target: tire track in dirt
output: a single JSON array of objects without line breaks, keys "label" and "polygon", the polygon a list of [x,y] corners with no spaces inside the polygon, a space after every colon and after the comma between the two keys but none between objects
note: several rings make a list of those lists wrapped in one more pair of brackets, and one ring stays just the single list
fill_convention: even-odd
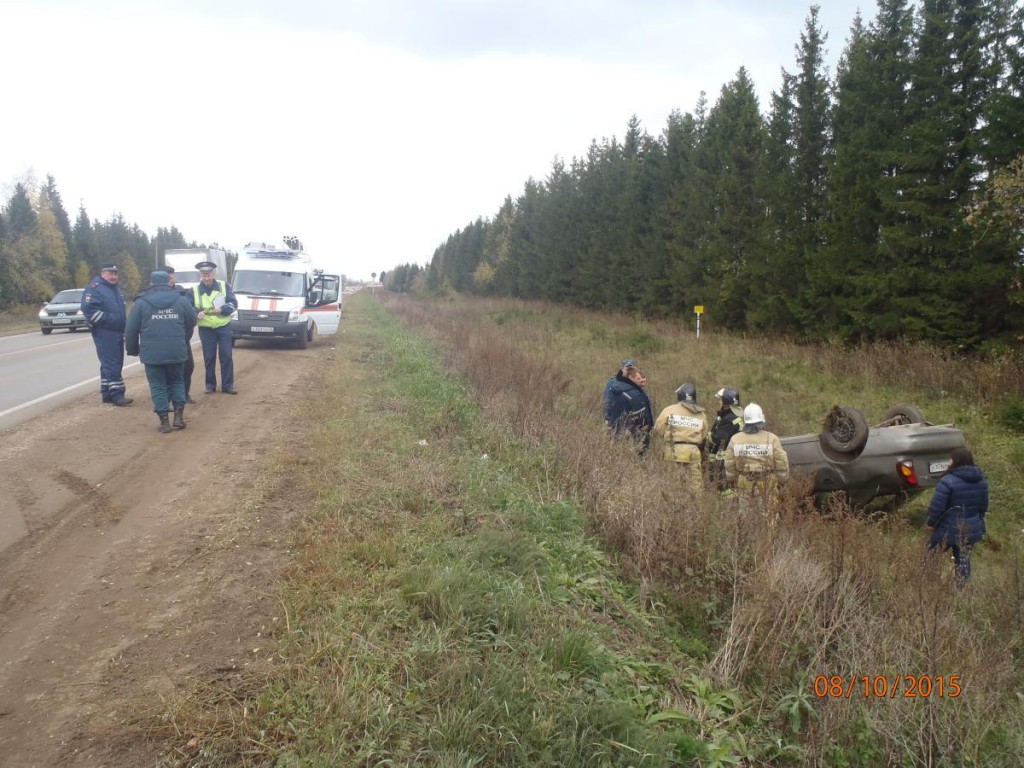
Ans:
[{"label": "tire track in dirt", "polygon": [[[116,703],[131,699],[143,689],[155,691],[172,686],[192,669],[235,668],[241,661],[223,656],[259,627],[270,566],[286,554],[276,538],[225,542],[225,534],[238,528],[242,503],[272,446],[287,437],[288,409],[316,368],[312,362],[332,356],[329,341],[305,351],[239,345],[234,352],[239,395],[197,395],[198,404],[186,408],[186,430],[160,435],[142,376],[134,376],[128,385],[136,404],[122,410],[99,404],[95,396],[79,400],[3,433],[0,445],[0,631],[0,761],[4,766],[111,765],[153,765],[153,756],[137,737],[116,728]],[[262,542],[261,551],[244,551],[253,541]]]}]

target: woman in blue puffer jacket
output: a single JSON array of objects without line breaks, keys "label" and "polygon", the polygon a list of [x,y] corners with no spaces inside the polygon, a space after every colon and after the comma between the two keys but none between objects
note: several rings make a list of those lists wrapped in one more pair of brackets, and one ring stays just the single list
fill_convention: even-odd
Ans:
[{"label": "woman in blue puffer jacket", "polygon": [[971,553],[973,546],[983,538],[986,532],[985,519],[989,504],[989,490],[987,482],[980,468],[975,465],[971,451],[964,447],[953,450],[950,455],[951,465],[936,487],[932,501],[928,508],[926,525],[933,531],[929,541],[929,550],[944,552],[951,549],[956,565],[956,584],[961,588],[971,576]]}]

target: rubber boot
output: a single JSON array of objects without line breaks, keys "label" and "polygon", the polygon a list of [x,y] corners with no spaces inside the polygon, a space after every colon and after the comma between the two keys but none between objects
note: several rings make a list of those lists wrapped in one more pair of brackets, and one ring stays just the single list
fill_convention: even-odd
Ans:
[{"label": "rubber boot", "polygon": [[174,410],[173,427],[176,429],[185,429],[186,425],[183,418],[184,405],[175,405]]},{"label": "rubber boot", "polygon": [[171,426],[169,422],[168,415],[166,412],[158,413],[160,420],[159,432],[163,433],[167,433],[171,432]]}]

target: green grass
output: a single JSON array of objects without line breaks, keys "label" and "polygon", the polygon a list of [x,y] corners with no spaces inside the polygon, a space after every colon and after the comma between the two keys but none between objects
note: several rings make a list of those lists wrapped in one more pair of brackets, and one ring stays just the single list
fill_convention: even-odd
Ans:
[{"label": "green grass", "polygon": [[[348,303],[335,366],[325,369],[320,389],[296,409],[296,429],[308,437],[308,458],[288,464],[288,494],[310,497],[316,510],[294,535],[295,561],[282,584],[282,612],[267,680],[248,680],[239,691],[200,688],[172,703],[164,717],[175,735],[175,764],[308,766],[925,765],[936,750],[954,764],[1012,764],[1024,747],[1017,691],[1022,691],[1019,564],[1020,491],[1013,472],[1023,440],[997,420],[998,409],[950,391],[968,369],[945,370],[948,360],[886,348],[839,350],[694,334],[679,326],[510,301],[419,301],[359,295]],[[795,490],[778,505],[779,524],[718,497],[683,494],[672,467],[605,441],[600,420],[600,389],[623,357],[635,357],[649,376],[656,406],[667,404],[682,381],[695,382],[705,402],[720,385],[739,386],[746,402],[758,401],[779,432],[817,431],[817,421],[835,403],[857,405],[874,421],[893,403],[914,402],[934,421],[958,421],[993,482],[993,526],[1006,541],[1002,553],[980,553],[970,590],[951,591],[943,565],[922,558],[919,508],[870,521],[837,509],[827,518],[810,509]],[[958,700],[877,701],[816,699],[810,684],[816,674],[960,674],[970,684]],[[977,369],[977,388],[995,392],[1013,377]]]},{"label": "green grass", "polygon": [[635,585],[621,580],[616,567],[588,531],[582,508],[551,484],[549,458],[490,423],[424,339],[400,328],[374,303],[356,298],[348,306],[341,359],[361,362],[331,371],[311,410],[331,417],[314,430],[307,491],[318,496],[317,510],[295,540],[299,558],[283,589],[288,625],[276,638],[276,672],[265,686],[210,720],[211,700],[174,708],[174,729],[198,735],[191,758],[205,765],[311,765],[652,766],[673,764],[678,745],[702,752],[699,717],[651,719],[672,702],[694,660],[684,650],[703,646],[646,604]]}]

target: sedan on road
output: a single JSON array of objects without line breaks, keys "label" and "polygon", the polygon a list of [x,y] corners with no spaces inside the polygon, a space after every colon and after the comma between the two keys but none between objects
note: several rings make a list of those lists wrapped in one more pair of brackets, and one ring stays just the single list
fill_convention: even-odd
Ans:
[{"label": "sedan on road", "polygon": [[55,329],[65,328],[73,333],[80,329],[88,329],[88,324],[85,316],[81,310],[81,300],[85,289],[66,289],[57,293],[49,302],[45,302],[39,312],[38,317],[42,334],[48,335]]}]

